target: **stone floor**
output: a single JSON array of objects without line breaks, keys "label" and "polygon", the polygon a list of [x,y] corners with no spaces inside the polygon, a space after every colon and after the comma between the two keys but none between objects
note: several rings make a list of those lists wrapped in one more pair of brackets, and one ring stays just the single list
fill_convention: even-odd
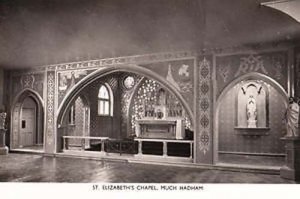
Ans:
[{"label": "stone floor", "polygon": [[222,163],[240,164],[241,166],[242,164],[249,165],[270,166],[274,166],[281,167],[285,164],[285,157],[265,156],[246,155],[230,154],[219,154],[219,162]]},{"label": "stone floor", "polygon": [[0,156],[0,181],[3,182],[94,182],[125,183],[272,183],[295,183],[295,182],[283,179],[278,175],[274,175],[251,173],[236,172],[215,170],[210,170],[195,168],[186,168],[171,166],[151,165],[132,163],[94,160],[90,160],[74,158],[60,157],[44,157],[40,155],[11,153],[6,156]]},{"label": "stone floor", "polygon": [[25,149],[26,150],[27,149],[32,150],[43,151],[44,149],[43,150],[43,145],[35,145],[31,146],[26,146],[18,148],[16,149],[21,149],[21,150]]}]

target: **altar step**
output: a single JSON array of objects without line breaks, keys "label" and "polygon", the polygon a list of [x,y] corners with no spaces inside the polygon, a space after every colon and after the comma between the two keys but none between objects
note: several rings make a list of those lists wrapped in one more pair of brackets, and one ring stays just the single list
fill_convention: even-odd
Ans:
[{"label": "altar step", "polygon": [[[168,156],[181,157],[189,157],[191,156],[190,151],[190,144],[188,143],[167,143],[167,154]],[[163,143],[161,142],[154,142],[146,141],[148,142],[143,142],[142,149],[143,154],[152,155],[163,155]]]}]

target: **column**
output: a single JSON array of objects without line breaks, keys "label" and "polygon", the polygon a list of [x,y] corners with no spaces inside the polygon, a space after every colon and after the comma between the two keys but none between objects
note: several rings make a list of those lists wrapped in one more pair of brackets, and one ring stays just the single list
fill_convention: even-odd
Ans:
[{"label": "column", "polygon": [[69,138],[65,138],[63,137],[67,135],[67,132],[68,130],[66,126],[59,126],[57,132],[59,140],[58,138],[57,141],[58,151],[61,152],[69,148],[68,147],[67,144],[68,146],[67,139]]},{"label": "column", "polygon": [[190,159],[193,159],[193,143],[191,141],[190,146]]},{"label": "column", "polygon": [[140,140],[138,140],[138,155],[142,155],[142,141]]},{"label": "column", "polygon": [[166,157],[167,157],[167,143],[165,140],[163,143],[163,156]]},{"label": "column", "polygon": [[103,139],[101,139],[101,147],[100,152],[106,152],[104,151],[105,149],[105,140]]},{"label": "column", "polygon": [[69,142],[69,138],[63,138],[64,140],[64,150],[68,150]]},{"label": "column", "polygon": [[5,137],[6,129],[0,129],[0,155],[7,155],[8,153],[8,148],[5,144]]},{"label": "column", "polygon": [[280,175],[283,179],[284,178],[297,181],[300,180],[300,138],[298,137],[284,137],[286,138],[282,138],[286,143],[286,165],[280,169]]},{"label": "column", "polygon": [[8,153],[8,148],[5,143],[5,135],[6,131],[5,127],[6,115],[8,115],[4,112],[1,112],[0,115],[0,155],[7,155]]},{"label": "column", "polygon": [[81,145],[83,152],[85,149],[85,139],[83,137],[81,140]]}]

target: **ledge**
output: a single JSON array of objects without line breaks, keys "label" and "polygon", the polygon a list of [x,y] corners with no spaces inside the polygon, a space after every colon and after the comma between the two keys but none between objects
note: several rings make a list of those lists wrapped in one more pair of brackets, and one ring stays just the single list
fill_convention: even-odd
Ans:
[{"label": "ledge", "polygon": [[270,128],[268,127],[259,127],[255,128],[241,127],[236,127],[233,129],[237,130],[239,130],[235,133],[247,136],[258,136],[269,135],[269,132]]}]

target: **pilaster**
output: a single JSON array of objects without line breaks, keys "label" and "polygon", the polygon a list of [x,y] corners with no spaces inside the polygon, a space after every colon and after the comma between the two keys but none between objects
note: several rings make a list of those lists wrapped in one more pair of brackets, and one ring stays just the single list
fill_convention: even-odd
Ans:
[{"label": "pilaster", "polygon": [[292,138],[284,137],[286,138],[282,138],[286,143],[286,165],[280,169],[280,177],[288,179],[298,181],[300,180],[300,138],[296,138],[290,137]]}]

